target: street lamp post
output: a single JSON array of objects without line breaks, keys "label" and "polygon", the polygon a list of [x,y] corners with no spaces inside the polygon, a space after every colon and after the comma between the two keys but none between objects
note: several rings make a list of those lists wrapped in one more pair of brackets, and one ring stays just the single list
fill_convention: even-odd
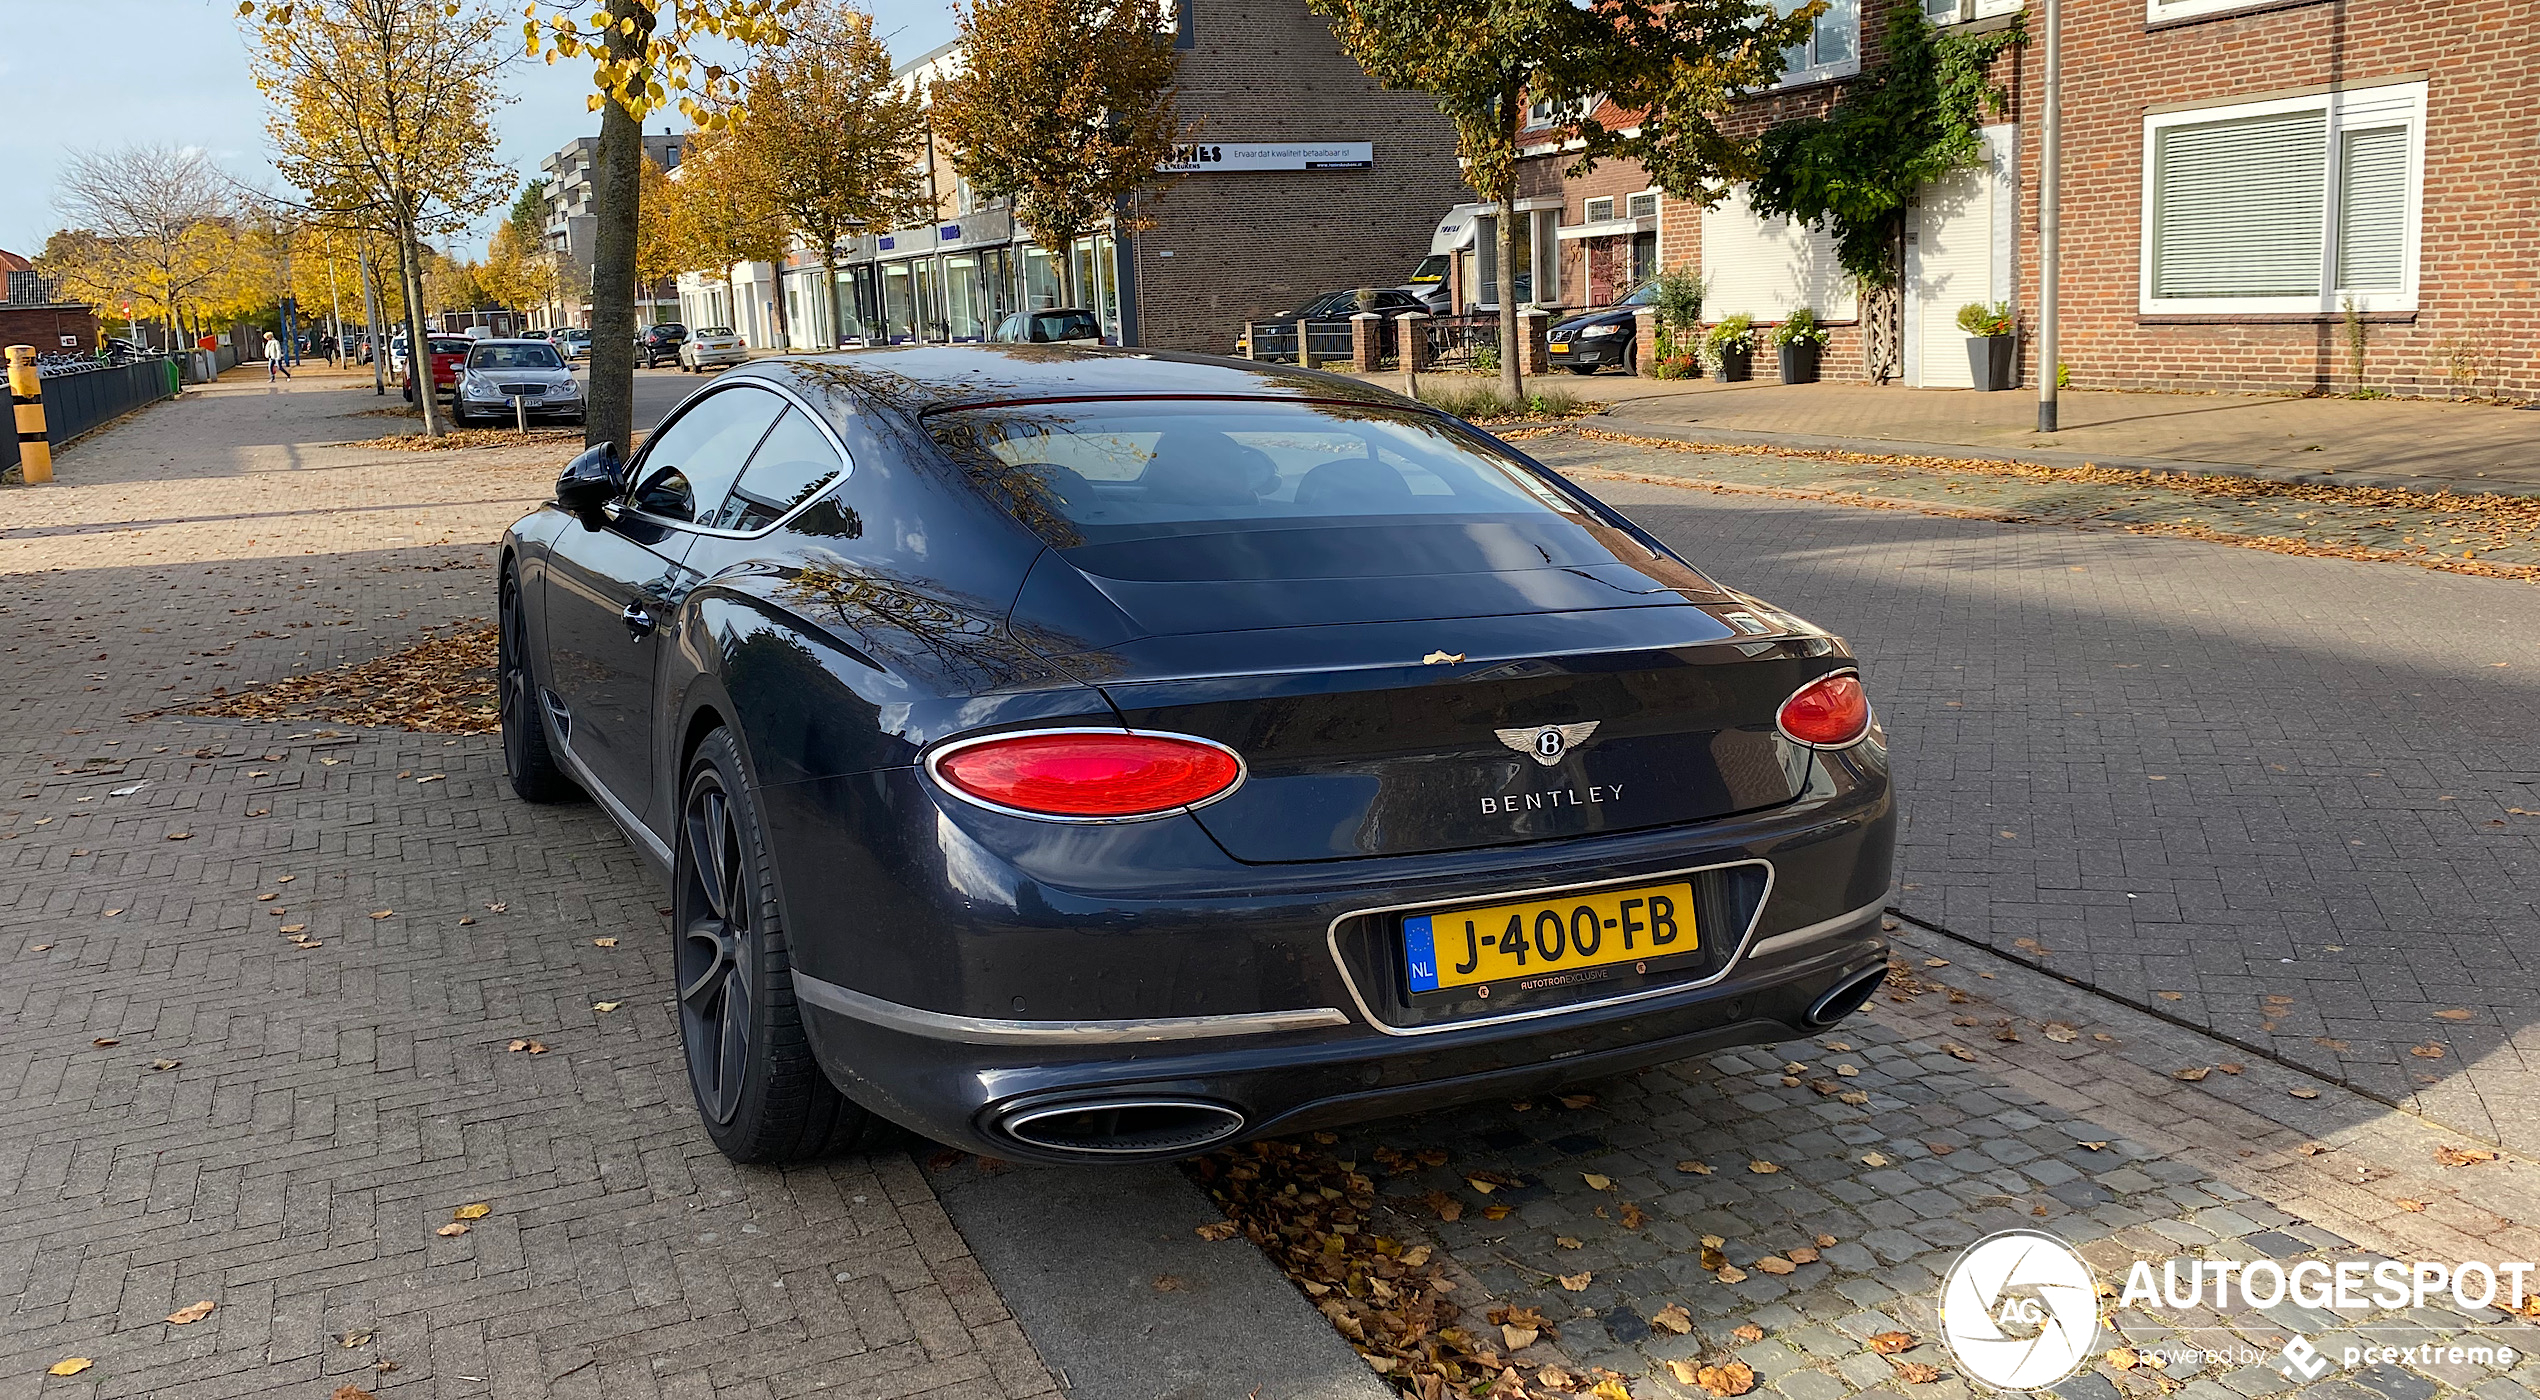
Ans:
[{"label": "street lamp post", "polygon": [[2058,382],[2060,369],[2058,299],[2060,265],[2059,228],[2060,162],[2060,0],[2044,0],[2044,82],[2041,147],[2040,214],[2039,389],[2038,432],[2051,434],[2058,430]]}]

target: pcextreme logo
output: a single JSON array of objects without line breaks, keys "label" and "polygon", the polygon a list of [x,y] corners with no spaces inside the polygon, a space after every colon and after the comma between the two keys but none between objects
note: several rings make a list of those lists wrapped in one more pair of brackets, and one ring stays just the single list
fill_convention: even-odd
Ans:
[{"label": "pcextreme logo", "polygon": [[1966,1378],[2003,1390],[2037,1390],[2056,1385],[2073,1375],[2093,1353],[2098,1331],[2096,1277],[2087,1262],[2065,1241],[2037,1232],[2015,1229],[1978,1240],[1959,1257],[1944,1280],[1939,1312],[1942,1337]]}]

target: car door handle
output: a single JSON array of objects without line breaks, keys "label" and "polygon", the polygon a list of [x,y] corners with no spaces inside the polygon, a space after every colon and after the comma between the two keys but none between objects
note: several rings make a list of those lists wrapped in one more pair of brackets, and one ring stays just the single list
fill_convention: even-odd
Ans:
[{"label": "car door handle", "polygon": [[652,616],[638,603],[630,602],[622,611],[621,618],[631,638],[640,640],[652,633],[656,625]]}]

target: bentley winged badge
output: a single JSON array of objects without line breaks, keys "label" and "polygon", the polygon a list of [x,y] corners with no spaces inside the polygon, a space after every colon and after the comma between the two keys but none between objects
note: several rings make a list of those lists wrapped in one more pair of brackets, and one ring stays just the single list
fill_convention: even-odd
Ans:
[{"label": "bentley winged badge", "polygon": [[1495,733],[1498,739],[1510,749],[1530,755],[1541,766],[1554,766],[1572,748],[1587,742],[1599,726],[1599,720],[1578,723],[1521,728],[1497,729]]}]

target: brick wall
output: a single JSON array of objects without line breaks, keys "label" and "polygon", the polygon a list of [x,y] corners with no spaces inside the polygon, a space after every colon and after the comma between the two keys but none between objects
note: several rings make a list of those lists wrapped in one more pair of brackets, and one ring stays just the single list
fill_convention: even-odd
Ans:
[{"label": "brick wall", "polygon": [[[0,306],[0,347],[23,344],[33,346],[39,354],[73,353],[84,354],[94,351],[99,341],[99,323],[93,309],[84,306],[49,305],[45,306]],[[75,345],[62,345],[61,336],[73,336]]]},{"label": "brick wall", "polygon": [[1473,198],[1460,176],[1452,129],[1424,94],[1385,92],[1341,52],[1326,23],[1294,0],[1249,5],[1241,0],[1191,0],[1193,47],[1184,52],[1181,73],[1185,110],[1212,141],[1367,140],[1374,142],[1374,169],[1366,171],[1237,172],[1189,175],[1170,184],[1145,209],[1154,226],[1134,236],[1141,341],[1153,347],[1227,353],[1244,320],[1269,315],[1323,291],[1400,284],[1426,252],[1436,223],[1453,205]]},{"label": "brick wall", "polygon": [[[2062,357],[2076,386],[2347,391],[2344,328],[2335,315],[2302,322],[2252,316],[2197,324],[2151,324],[2139,315],[2143,119],[2149,106],[2259,97],[2318,83],[2362,87],[2402,78],[2428,81],[2418,311],[2368,326],[2367,384],[2400,393],[2447,394],[2443,343],[2466,332],[2485,336],[2498,365],[2487,391],[2540,397],[2540,312],[2531,304],[2540,263],[2540,78],[2528,11],[2434,0],[2321,0],[2147,28],[2143,0],[2070,0],[2065,9]],[[2038,276],[2035,125],[2043,51],[2032,43],[2018,59],[2022,118],[2021,303],[2032,317]]]}]

